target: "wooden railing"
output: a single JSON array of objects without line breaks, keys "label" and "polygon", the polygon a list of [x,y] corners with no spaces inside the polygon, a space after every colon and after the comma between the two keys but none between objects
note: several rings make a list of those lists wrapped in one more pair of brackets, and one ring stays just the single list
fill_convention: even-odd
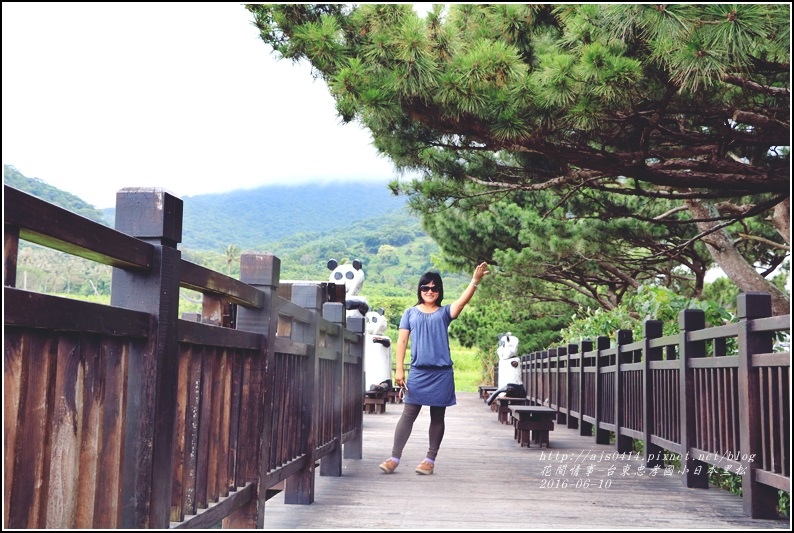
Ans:
[{"label": "wooden railing", "polygon": [[[315,466],[319,460],[321,475],[341,476],[343,457],[361,459],[364,319],[345,319],[343,284],[279,283],[280,260],[271,254],[242,254],[240,281],[181,259],[182,201],[158,189],[124,189],[117,194],[115,231],[7,186],[4,190],[4,346],[4,528],[151,528],[264,527],[266,499],[283,490],[287,504],[313,502]],[[102,305],[16,289],[18,242],[22,239],[113,267],[111,305]],[[203,293],[201,321],[178,318],[179,287]],[[234,328],[228,327],[228,317],[234,314]]]},{"label": "wooden railing", "polygon": [[790,492],[790,421],[791,363],[790,344],[777,353],[773,349],[776,336],[791,329],[791,315],[771,317],[771,298],[768,294],[750,293],[738,296],[738,323],[706,328],[704,313],[699,310],[684,310],[679,317],[680,334],[662,337],[662,322],[646,321],[642,340],[634,341],[630,330],[618,330],[613,346],[607,336],[522,356],[522,375],[530,401],[558,410],[558,422],[579,430],[582,436],[593,436],[597,444],[609,444],[613,438],[617,453],[632,452],[635,439],[641,442],[647,468],[664,467],[666,460],[680,453],[682,481],[686,487],[708,488],[708,472],[715,467],[742,476],[742,494],[746,515],[756,518],[777,518],[778,489]]}]

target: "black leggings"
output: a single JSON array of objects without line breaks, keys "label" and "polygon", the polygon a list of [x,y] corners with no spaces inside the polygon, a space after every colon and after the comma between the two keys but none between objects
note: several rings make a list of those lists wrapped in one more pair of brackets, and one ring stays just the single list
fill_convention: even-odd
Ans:
[{"label": "black leggings", "polygon": [[[393,457],[400,458],[403,450],[412,431],[413,425],[421,410],[422,405],[416,404],[404,404],[403,412],[396,426],[392,454]],[[430,406],[429,447],[426,457],[435,461],[445,430],[445,422],[444,420],[446,407],[442,406]]]}]

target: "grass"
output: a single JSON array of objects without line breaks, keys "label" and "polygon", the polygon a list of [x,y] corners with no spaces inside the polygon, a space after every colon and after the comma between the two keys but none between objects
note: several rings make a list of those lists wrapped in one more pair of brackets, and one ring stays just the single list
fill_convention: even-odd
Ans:
[{"label": "grass", "polygon": [[484,377],[482,361],[476,348],[466,348],[462,346],[455,340],[451,339],[450,344],[451,353],[454,364],[455,386],[457,392],[478,392],[478,386],[490,381]]}]

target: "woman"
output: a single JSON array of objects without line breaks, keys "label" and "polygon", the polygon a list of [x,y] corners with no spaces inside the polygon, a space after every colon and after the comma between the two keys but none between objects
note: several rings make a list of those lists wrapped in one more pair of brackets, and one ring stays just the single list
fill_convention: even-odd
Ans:
[{"label": "woman", "polygon": [[[444,419],[446,406],[456,405],[455,388],[448,334],[448,327],[452,320],[456,319],[472,297],[483,277],[488,274],[487,263],[483,262],[476,267],[471,282],[455,302],[442,307],[443,293],[443,284],[439,273],[427,272],[420,279],[417,294],[418,301],[416,305],[407,309],[401,318],[397,343],[395,381],[397,385],[405,389],[404,410],[395,430],[392,457],[379,465],[383,472],[392,474],[399,464],[401,454],[423,405],[430,406],[429,448],[426,457],[416,468],[416,473],[426,475],[432,474],[436,457],[444,434]],[[404,362],[409,336],[411,340],[411,361],[409,382],[405,381]]]}]

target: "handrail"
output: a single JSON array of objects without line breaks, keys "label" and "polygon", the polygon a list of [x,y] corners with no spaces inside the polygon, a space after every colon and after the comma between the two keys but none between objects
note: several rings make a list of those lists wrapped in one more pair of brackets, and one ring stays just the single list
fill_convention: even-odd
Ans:
[{"label": "handrail", "polygon": [[4,224],[19,228],[19,238],[37,244],[103,264],[124,269],[151,269],[153,262],[153,245],[140,240],[49,203],[4,184]]},{"label": "handrail", "polygon": [[[522,356],[522,375],[530,400],[557,410],[557,420],[602,444],[613,442],[617,452],[634,452],[634,440],[641,444],[647,468],[666,466],[664,457],[681,456],[681,480],[686,487],[708,488],[708,472],[716,467],[741,475],[745,513],[754,518],[777,518],[777,490],[791,490],[789,412],[791,353],[773,351],[775,336],[783,331],[790,335],[791,315],[771,316],[771,297],[767,294],[751,293],[738,295],[739,322],[707,328],[702,310],[685,310],[679,314],[680,334],[661,336],[662,322],[650,320],[645,323],[645,337],[634,341],[629,330],[617,330],[613,346],[605,336],[546,351],[531,352]],[[567,353],[562,364],[551,364],[555,349]]]},{"label": "handrail", "polygon": [[[314,496],[315,463],[320,461],[320,475],[341,475],[342,456],[361,459],[361,398],[362,363],[363,321],[345,323],[344,304],[327,299],[343,293],[319,283],[305,282],[291,300],[278,296],[280,261],[271,254],[242,254],[241,281],[183,260],[176,247],[181,238],[181,201],[160,189],[123,189],[118,195],[114,230],[5,185],[5,373],[5,528],[210,528],[223,521],[225,528],[264,527],[264,501],[283,490],[291,503],[312,503]],[[30,241],[113,267],[111,306],[16,289],[16,276],[19,239]],[[177,318],[179,287],[197,290],[204,298],[200,322]]]}]

